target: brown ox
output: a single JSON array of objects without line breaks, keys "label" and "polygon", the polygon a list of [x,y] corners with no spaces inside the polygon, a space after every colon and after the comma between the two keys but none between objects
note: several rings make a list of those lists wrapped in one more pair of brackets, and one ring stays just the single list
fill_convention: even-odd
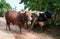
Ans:
[{"label": "brown ox", "polygon": [[20,27],[20,31],[21,33],[21,29],[25,26],[23,25],[28,21],[29,15],[29,11],[27,11],[24,13],[20,13],[13,11],[7,11],[5,15],[6,23],[7,27],[6,25],[6,31],[8,27],[9,31],[10,29],[10,23],[17,25],[18,25],[19,29]]}]

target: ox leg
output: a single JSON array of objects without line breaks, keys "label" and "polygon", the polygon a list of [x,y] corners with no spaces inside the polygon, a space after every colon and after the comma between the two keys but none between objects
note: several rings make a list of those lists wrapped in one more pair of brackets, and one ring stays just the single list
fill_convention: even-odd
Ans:
[{"label": "ox leg", "polygon": [[6,25],[6,31],[7,29],[7,23]]},{"label": "ox leg", "polygon": [[22,28],[23,27],[19,26],[20,32],[21,34],[22,32],[21,33]]},{"label": "ox leg", "polygon": [[10,27],[10,23],[7,23],[6,26],[6,30],[9,30],[7,29],[11,30]]},{"label": "ox leg", "polygon": [[22,27],[20,27],[20,33],[22,33],[21,30]]},{"label": "ox leg", "polygon": [[29,33],[33,27],[34,23],[31,25],[30,24],[31,28],[29,29]]},{"label": "ox leg", "polygon": [[41,26],[41,30],[42,32],[42,28]]},{"label": "ox leg", "polygon": [[26,23],[26,27],[28,30],[28,26],[29,26],[27,22]]}]

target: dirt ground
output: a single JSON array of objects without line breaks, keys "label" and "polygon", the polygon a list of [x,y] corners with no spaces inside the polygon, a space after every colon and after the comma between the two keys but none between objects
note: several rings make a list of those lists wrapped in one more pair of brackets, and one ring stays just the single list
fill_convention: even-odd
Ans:
[{"label": "dirt ground", "polygon": [[0,39],[53,39],[55,38],[45,33],[36,33],[32,31],[31,32],[27,32],[29,31],[24,29],[23,28],[22,33],[19,33],[19,28],[15,25],[11,25],[11,31],[6,31],[6,26],[5,22],[6,24],[5,19],[4,17],[0,17]]}]

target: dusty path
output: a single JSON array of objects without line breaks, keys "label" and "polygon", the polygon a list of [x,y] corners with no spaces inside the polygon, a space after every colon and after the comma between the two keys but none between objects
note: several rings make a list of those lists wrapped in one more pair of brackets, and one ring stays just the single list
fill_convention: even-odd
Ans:
[{"label": "dusty path", "polygon": [[[19,28],[17,26],[13,25],[11,25],[11,29],[14,31],[6,31],[5,28],[6,27],[5,23],[5,19],[0,17],[0,39],[55,39],[53,37],[45,33],[38,33],[40,34],[33,32],[29,32],[26,30],[21,31],[24,33],[19,33]],[[14,32],[15,31],[17,32]]]}]

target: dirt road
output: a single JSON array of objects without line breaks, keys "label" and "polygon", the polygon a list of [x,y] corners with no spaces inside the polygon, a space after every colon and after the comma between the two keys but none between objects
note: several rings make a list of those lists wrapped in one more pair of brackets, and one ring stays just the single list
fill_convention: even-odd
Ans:
[{"label": "dirt road", "polygon": [[11,25],[11,30],[13,31],[6,31],[5,28],[6,27],[5,23],[6,23],[4,18],[0,17],[0,39],[55,39],[53,37],[45,33],[37,33],[30,31],[32,32],[28,32],[28,31],[23,29],[23,32],[22,30],[23,33],[19,33],[19,28],[15,25]]}]

